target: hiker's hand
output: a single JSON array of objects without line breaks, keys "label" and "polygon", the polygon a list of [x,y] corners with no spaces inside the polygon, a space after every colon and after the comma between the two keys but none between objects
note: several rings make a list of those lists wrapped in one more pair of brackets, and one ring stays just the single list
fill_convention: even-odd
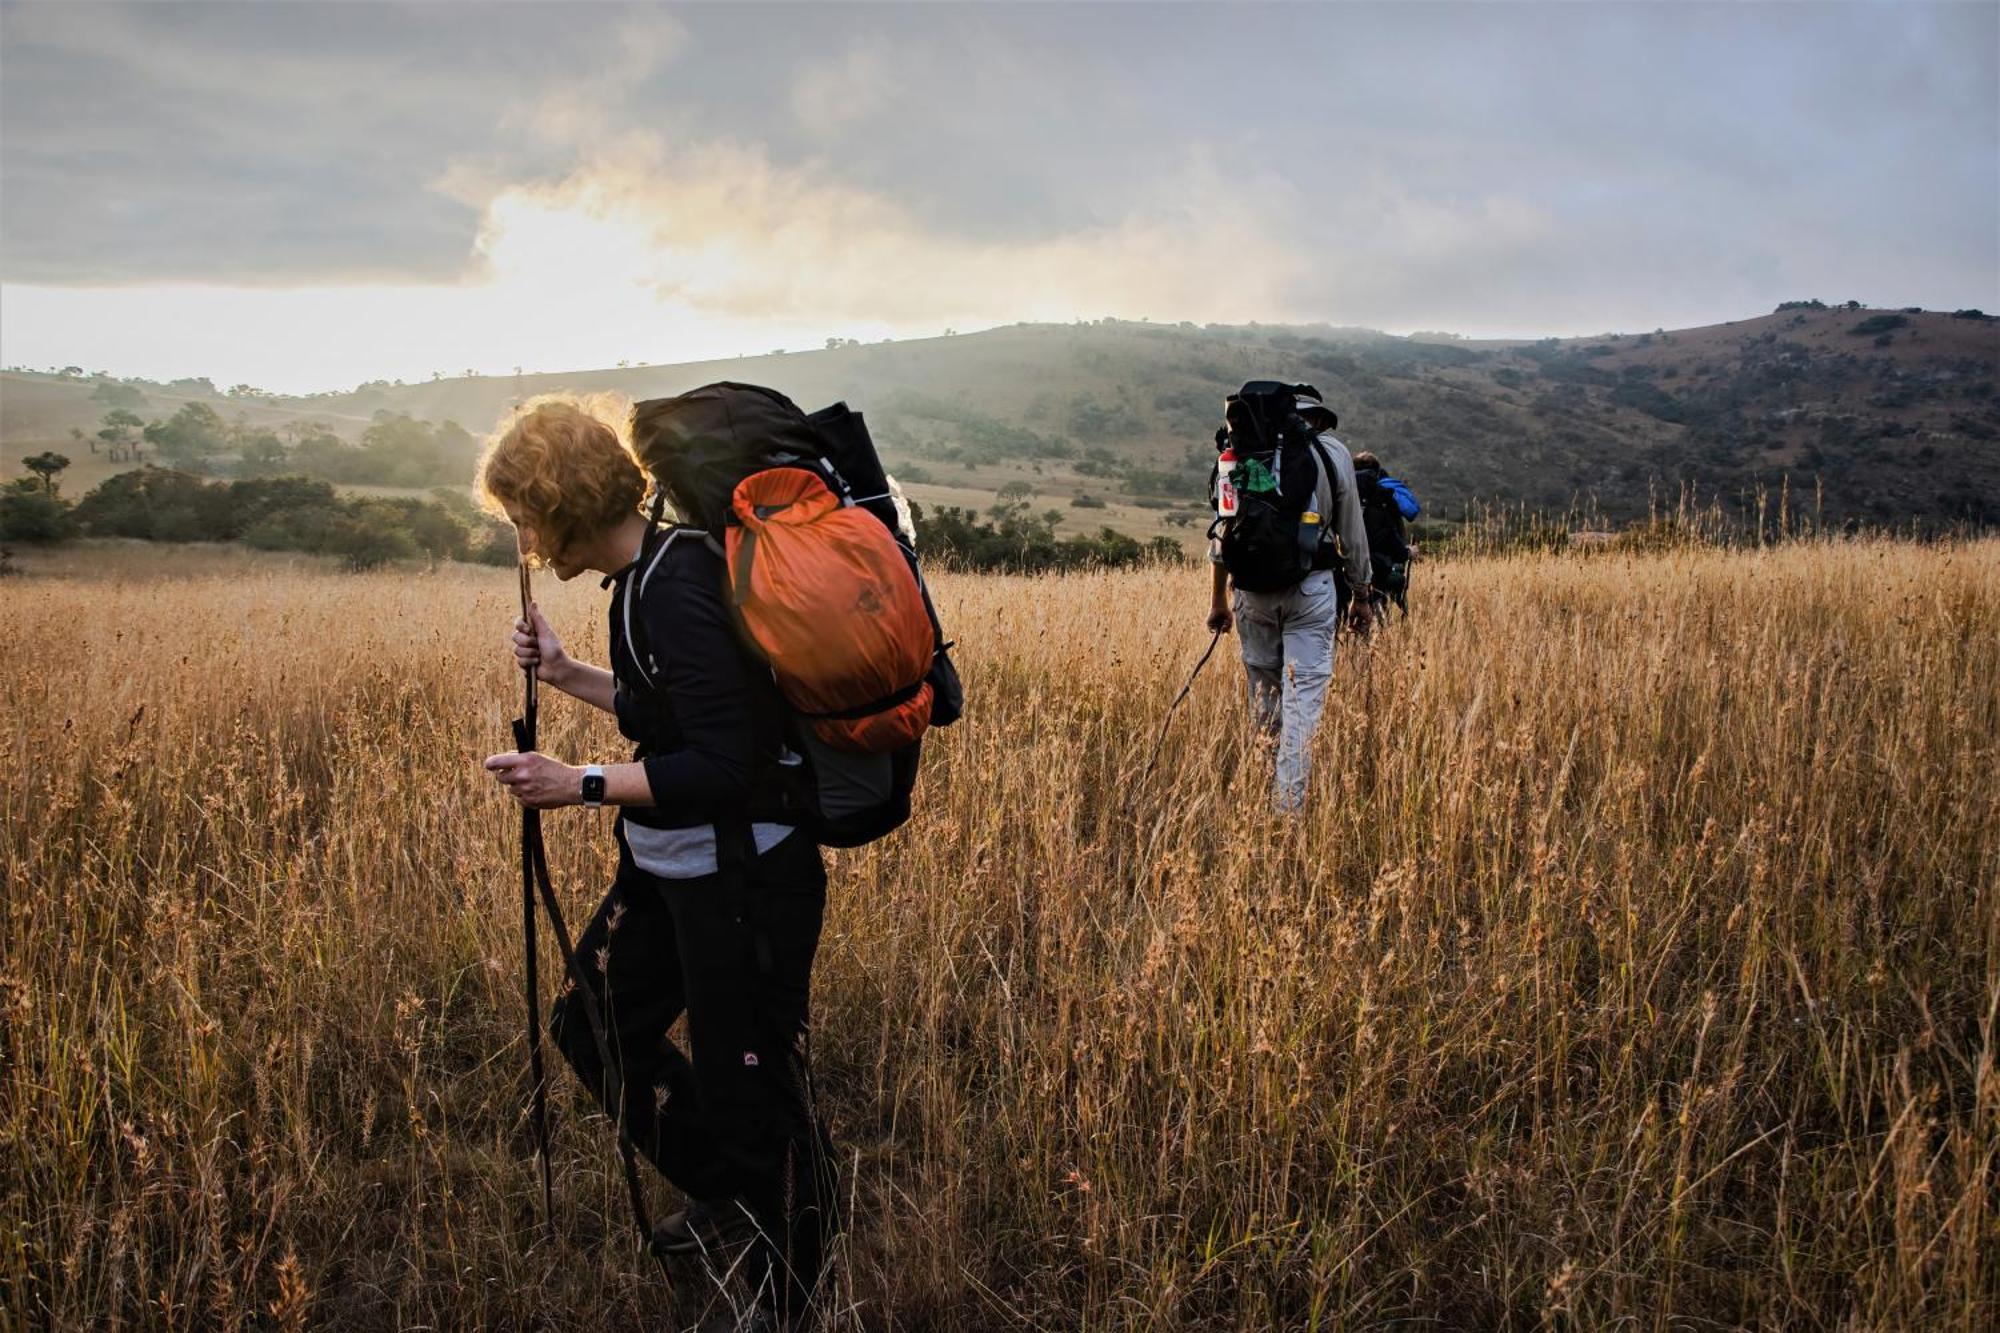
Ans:
[{"label": "hiker's hand", "polygon": [[1212,633],[1227,634],[1233,627],[1233,613],[1227,604],[1216,604],[1212,609],[1206,623]]},{"label": "hiker's hand", "polygon": [[516,620],[512,637],[513,650],[521,670],[538,669],[541,677],[555,686],[571,664],[559,638],[535,603],[530,603],[528,618]]},{"label": "hiker's hand", "polygon": [[1358,636],[1365,637],[1372,631],[1375,619],[1373,605],[1367,589],[1358,591],[1351,601],[1348,610],[1348,627],[1350,632]]},{"label": "hiker's hand", "polygon": [[529,808],[548,809],[581,803],[581,770],[537,752],[525,753],[510,751],[490,756],[483,765],[508,791],[518,803]]}]

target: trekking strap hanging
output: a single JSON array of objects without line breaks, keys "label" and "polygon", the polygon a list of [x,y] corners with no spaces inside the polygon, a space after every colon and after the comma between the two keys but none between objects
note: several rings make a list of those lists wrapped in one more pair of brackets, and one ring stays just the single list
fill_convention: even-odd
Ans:
[{"label": "trekking strap hanging", "polygon": [[[1213,630],[1210,642],[1198,660],[1180,690],[1166,710],[1152,745],[1148,762],[1139,780],[1125,783],[1119,827],[1128,829],[1135,828],[1134,817],[1139,790],[1157,766],[1168,731],[1179,707],[1189,695],[1195,682],[1219,645],[1224,630]],[[1123,880],[1133,867],[1121,843],[1114,854],[1117,878]],[[1130,887],[1135,893],[1139,887],[1135,871]]]},{"label": "trekking strap hanging", "polygon": [[[642,1242],[666,1273],[666,1259],[651,1246],[651,1225],[644,1202],[635,1149],[625,1123],[622,1066],[614,1059],[597,996],[580,966],[553,887],[547,861],[539,810],[525,805],[522,810],[521,847],[526,1008],[533,1118],[543,1181],[545,1223],[553,1228],[553,1197],[537,959],[536,897],[548,915],[574,996],[583,1009],[608,1087],[604,1089],[617,1133],[618,1148],[633,1215]],[[511,723],[517,750],[523,754],[536,751],[538,723],[538,671],[532,666],[525,669],[523,714]],[[524,558],[518,565],[522,619],[532,627],[530,573]]]},{"label": "trekking strap hanging", "polygon": [[1218,629],[1212,632],[1211,642],[1198,660],[1183,686],[1167,709],[1155,738],[1148,763],[1142,775],[1142,781],[1152,773],[1159,760],[1168,730],[1179,706],[1188,696],[1197,678],[1212,656],[1224,632]]}]

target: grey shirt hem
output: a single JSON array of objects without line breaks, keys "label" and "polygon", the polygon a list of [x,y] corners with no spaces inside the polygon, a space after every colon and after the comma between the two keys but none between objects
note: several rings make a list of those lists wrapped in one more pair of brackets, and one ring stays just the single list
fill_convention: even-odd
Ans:
[{"label": "grey shirt hem", "polygon": [[[691,879],[717,874],[719,867],[716,851],[716,832],[713,824],[686,828],[664,829],[645,826],[628,820],[623,822],[626,841],[637,868],[657,877],[669,879]],[[775,823],[756,823],[751,826],[758,855],[766,853],[795,831],[793,826]]]}]

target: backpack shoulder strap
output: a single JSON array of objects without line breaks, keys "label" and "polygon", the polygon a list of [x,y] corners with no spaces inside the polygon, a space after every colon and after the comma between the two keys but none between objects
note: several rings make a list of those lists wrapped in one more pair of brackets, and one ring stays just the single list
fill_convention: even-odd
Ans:
[{"label": "backpack shoulder strap", "polygon": [[651,550],[644,563],[625,584],[621,601],[621,610],[628,656],[649,689],[657,684],[648,662],[651,650],[641,652],[641,644],[644,640],[644,622],[634,614],[635,604],[643,597],[648,583],[675,542],[681,538],[696,539],[713,544],[712,540],[704,530],[675,525],[667,529],[664,538]]},{"label": "backpack shoulder strap", "polygon": [[1315,494],[1323,522],[1331,527],[1336,521],[1335,508],[1342,495],[1340,478],[1331,457],[1318,435],[1314,435],[1309,442],[1318,473]]}]

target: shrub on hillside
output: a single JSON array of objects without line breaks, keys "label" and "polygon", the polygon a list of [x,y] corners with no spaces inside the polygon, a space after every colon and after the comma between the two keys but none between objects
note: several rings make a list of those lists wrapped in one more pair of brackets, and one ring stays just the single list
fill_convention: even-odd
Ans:
[{"label": "shrub on hillside", "polygon": [[424,552],[410,533],[399,526],[395,512],[375,505],[346,507],[298,509],[270,515],[256,523],[244,537],[245,543],[264,550],[293,551],[340,557],[352,570],[372,569],[392,560],[413,558]]},{"label": "shrub on hillside", "polygon": [[77,521],[92,535],[171,541],[234,540],[271,514],[310,508],[334,508],[338,504],[331,485],[297,476],[211,483],[183,471],[147,466],[114,475],[85,496],[77,505]]},{"label": "shrub on hillside", "polygon": [[1194,435],[1213,430],[1221,421],[1224,396],[1208,388],[1182,387],[1161,391],[1155,395],[1154,406],[1165,416],[1167,428],[1177,434]]},{"label": "shrub on hillside", "polygon": [[31,479],[20,479],[0,488],[0,540],[37,544],[46,544],[64,540],[74,535],[76,524],[70,505]]},{"label": "shrub on hillside", "polygon": [[147,400],[142,392],[134,386],[117,381],[108,379],[99,382],[90,396],[93,402],[103,403],[112,408],[127,409],[146,407]]},{"label": "shrub on hillside", "polygon": [[953,461],[975,462],[985,458],[1070,458],[1075,450],[1067,440],[1047,437],[988,417],[960,403],[908,392],[897,394],[888,405],[889,419],[877,433],[881,438],[900,441],[906,434],[894,419],[895,414],[945,423],[952,428],[951,433],[964,443],[959,448],[932,446],[927,453]]},{"label": "shrub on hillside", "polygon": [[1634,378],[1622,383],[1610,393],[1612,402],[1669,423],[1683,423],[1686,418],[1679,400],[1672,395],[1643,380]]},{"label": "shrub on hillside", "polygon": [[990,522],[965,507],[947,506],[930,512],[913,505],[920,552],[941,565],[982,572],[1036,573],[1095,568],[1115,568],[1184,558],[1178,544],[1164,536],[1145,543],[1105,526],[1094,536],[1063,539],[1056,537],[1050,515],[1032,515],[1026,502],[993,506]]},{"label": "shrub on hillside", "polygon": [[1129,414],[1112,407],[1107,407],[1088,397],[1080,397],[1072,401],[1067,416],[1067,426],[1072,435],[1087,440],[1119,437],[1131,433],[1132,422]]},{"label": "shrub on hillside", "polygon": [[478,441],[453,420],[434,425],[402,414],[378,411],[357,444],[350,444],[323,429],[301,440],[294,452],[294,466],[307,474],[339,484],[420,487],[469,484],[479,453]]},{"label": "shrub on hillside", "polygon": [[443,489],[427,499],[339,496],[327,481],[294,476],[211,482],[170,469],[144,467],[113,476],[87,495],[76,507],[76,522],[93,535],[164,541],[240,540],[256,548],[336,555],[358,569],[401,558],[476,559],[484,563],[511,564],[515,558],[513,530],[477,510],[463,494]]},{"label": "shrub on hillside", "polygon": [[1846,331],[1852,336],[1874,336],[1905,327],[1909,324],[1908,318],[1902,314],[1884,313],[1870,316],[1858,322]]},{"label": "shrub on hillside", "polygon": [[177,467],[188,469],[199,468],[209,456],[223,452],[229,447],[229,428],[220,415],[206,403],[188,402],[165,421],[154,421],[144,427],[143,438],[158,450],[161,457]]},{"label": "shrub on hillside", "polygon": [[371,569],[394,560],[411,558],[419,554],[422,549],[412,534],[399,526],[393,510],[365,505],[343,517],[334,527],[327,553],[341,557],[350,569],[361,570]]},{"label": "shrub on hillside", "polygon": [[153,540],[226,539],[229,535],[212,488],[188,472],[148,465],[112,476],[79,500],[75,513],[82,530],[92,535]]}]

